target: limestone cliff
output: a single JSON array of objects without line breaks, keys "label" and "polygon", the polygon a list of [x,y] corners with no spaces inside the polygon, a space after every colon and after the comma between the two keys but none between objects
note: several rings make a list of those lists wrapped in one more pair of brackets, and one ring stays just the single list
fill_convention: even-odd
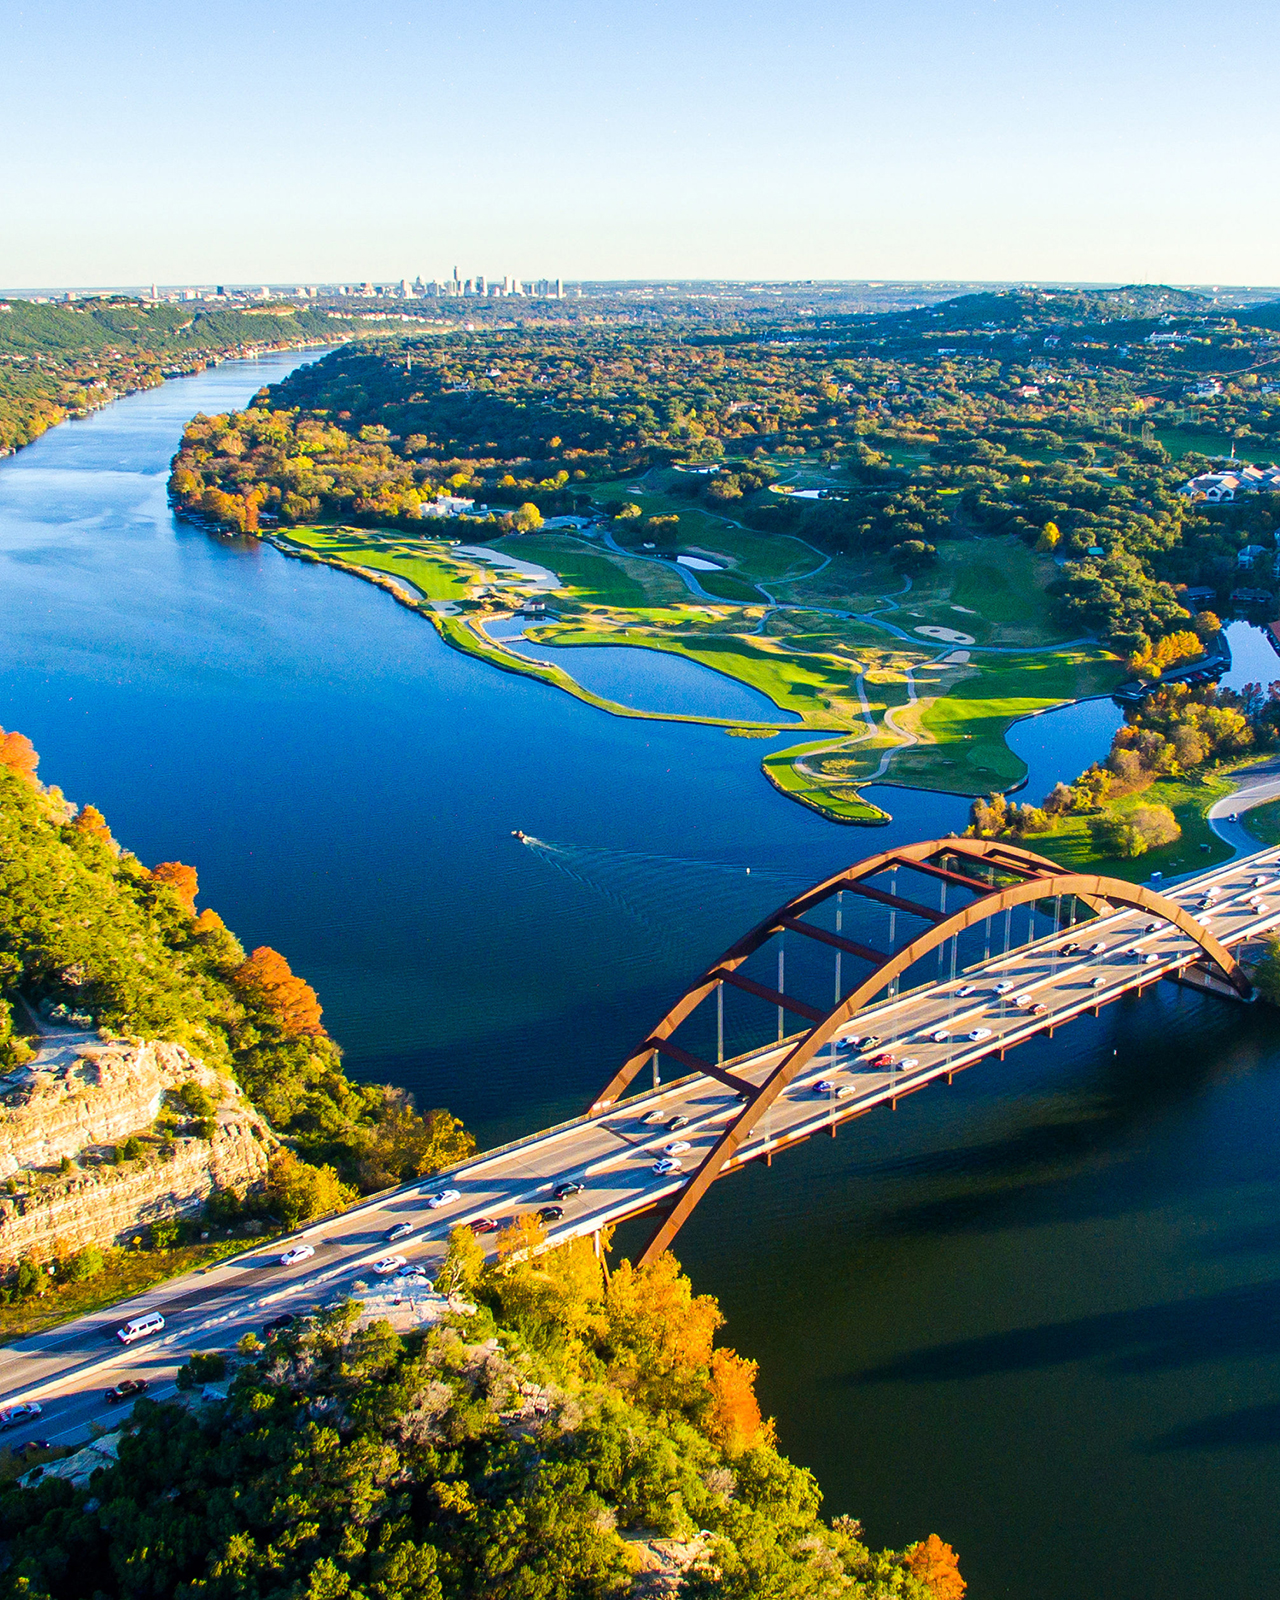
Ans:
[{"label": "limestone cliff", "polygon": [[[269,1153],[276,1142],[267,1124],[235,1086],[175,1043],[86,1040],[84,1035],[62,1030],[48,1034],[34,1062],[0,1080],[0,1176],[8,1193],[0,1193],[0,1267],[26,1256],[44,1260],[59,1252],[126,1241],[152,1222],[198,1210],[215,1188],[245,1189],[265,1178]],[[181,1097],[201,1090],[213,1112],[195,1122]]]}]

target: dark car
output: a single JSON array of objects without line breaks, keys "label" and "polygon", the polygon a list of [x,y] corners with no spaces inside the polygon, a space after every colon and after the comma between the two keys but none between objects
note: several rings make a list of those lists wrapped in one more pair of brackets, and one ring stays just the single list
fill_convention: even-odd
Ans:
[{"label": "dark car", "polygon": [[478,1235],[491,1233],[497,1231],[499,1225],[496,1220],[488,1217],[480,1217],[473,1219],[467,1224],[473,1233]]},{"label": "dark car", "polygon": [[583,1185],[575,1181],[564,1181],[556,1186],[553,1192],[556,1200],[563,1200],[577,1195],[583,1192]]},{"label": "dark car", "polygon": [[148,1380],[142,1379],[125,1380],[106,1390],[104,1398],[110,1403],[115,1403],[136,1397],[145,1391],[149,1386]]},{"label": "dark car", "polygon": [[564,1215],[564,1207],[557,1205],[548,1205],[540,1208],[536,1214],[539,1220],[543,1222],[553,1222],[562,1219]]},{"label": "dark car", "polygon": [[266,1323],[263,1327],[263,1335],[269,1337],[274,1334],[285,1330],[293,1326],[298,1319],[294,1314],[284,1313]]}]

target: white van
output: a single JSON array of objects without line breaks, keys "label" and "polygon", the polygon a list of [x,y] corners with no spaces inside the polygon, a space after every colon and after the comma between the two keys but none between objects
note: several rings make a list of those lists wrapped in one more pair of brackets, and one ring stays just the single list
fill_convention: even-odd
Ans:
[{"label": "white van", "polygon": [[116,1337],[124,1344],[129,1344],[164,1329],[165,1323],[163,1316],[158,1311],[134,1318],[117,1331]]}]

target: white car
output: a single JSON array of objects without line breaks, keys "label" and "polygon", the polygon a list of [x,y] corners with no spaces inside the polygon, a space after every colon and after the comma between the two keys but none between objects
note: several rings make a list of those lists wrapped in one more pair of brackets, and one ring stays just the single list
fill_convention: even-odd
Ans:
[{"label": "white car", "polygon": [[1211,921],[1214,914],[1212,911],[1202,911],[1195,916],[1194,920],[1198,925],[1207,926]]},{"label": "white car", "polygon": [[461,1198],[461,1192],[454,1188],[446,1188],[442,1190],[426,1195],[426,1203],[428,1208],[434,1210],[453,1203]]},{"label": "white car", "polygon": [[836,1098],[847,1098],[853,1096],[855,1092],[854,1086],[845,1084],[840,1087],[836,1090]]},{"label": "white car", "polygon": [[679,1173],[683,1170],[681,1162],[677,1159],[670,1157],[663,1157],[653,1164],[652,1170],[655,1174],[663,1176]]},{"label": "white car", "polygon": [[1090,946],[1089,950],[1091,954],[1098,955],[1104,953],[1108,947],[1104,941],[1098,941]]},{"label": "white car", "polygon": [[642,1118],[642,1125],[655,1125],[666,1120],[668,1113],[662,1110],[652,1110]]},{"label": "white car", "polygon": [[979,1027],[970,1031],[968,1035],[969,1042],[979,1042],[992,1037],[992,1029],[985,1027]]},{"label": "white car", "polygon": [[664,1155],[669,1157],[681,1155],[693,1148],[688,1140],[675,1140],[663,1147]]},{"label": "white car", "polygon": [[1091,987],[1096,989],[1105,986],[1109,980],[1106,976],[1100,975],[1091,980]]},{"label": "white car", "polygon": [[959,988],[957,992],[958,997],[968,997],[977,992],[977,986],[971,983],[967,983]]},{"label": "white car", "polygon": [[299,1244],[284,1252],[279,1259],[280,1264],[284,1266],[290,1266],[311,1258],[315,1253],[315,1248],[307,1244]]},{"label": "white car", "polygon": [[939,1028],[932,1031],[929,1036],[933,1042],[940,1043],[948,1041],[951,1037],[950,1031],[946,1028]]},{"label": "white car", "polygon": [[910,1070],[919,1066],[919,1062],[918,1058],[912,1057],[906,1057],[898,1065],[898,1070]]},{"label": "white car", "polygon": [[403,1267],[407,1266],[407,1259],[401,1255],[390,1255],[374,1263],[372,1269],[374,1273],[383,1276],[388,1276],[399,1271]]},{"label": "white car", "polygon": [[1144,964],[1150,965],[1158,963],[1161,958],[1158,954],[1153,952],[1144,956]]},{"label": "white car", "polygon": [[422,1264],[411,1264],[403,1267],[396,1274],[398,1281],[420,1281],[429,1283],[428,1272]]},{"label": "white car", "polygon": [[1001,980],[995,984],[993,992],[998,995],[1004,995],[1013,989],[1016,986],[1012,980]]},{"label": "white car", "polygon": [[1033,995],[1029,993],[1024,993],[1016,996],[1013,1003],[1020,1009],[1029,1009],[1036,1003]]},{"label": "white car", "polygon": [[38,1418],[43,1414],[41,1405],[36,1401],[18,1403],[0,1410],[0,1429],[8,1429]]},{"label": "white car", "polygon": [[1210,901],[1220,896],[1223,892],[1220,887],[1215,886],[1205,890],[1205,897],[1206,901]]},{"label": "white car", "polygon": [[395,1242],[410,1235],[414,1230],[414,1224],[405,1221],[395,1225],[387,1231],[386,1238],[388,1242]]}]

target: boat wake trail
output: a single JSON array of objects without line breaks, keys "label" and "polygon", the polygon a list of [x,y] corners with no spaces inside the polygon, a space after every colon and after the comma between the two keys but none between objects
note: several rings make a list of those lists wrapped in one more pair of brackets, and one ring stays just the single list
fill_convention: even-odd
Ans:
[{"label": "boat wake trail", "polygon": [[691,942],[700,944],[704,927],[712,944],[726,927],[733,936],[810,881],[795,870],[540,840],[528,835],[521,841],[547,865],[608,902],[639,924],[662,953],[687,957]]}]

